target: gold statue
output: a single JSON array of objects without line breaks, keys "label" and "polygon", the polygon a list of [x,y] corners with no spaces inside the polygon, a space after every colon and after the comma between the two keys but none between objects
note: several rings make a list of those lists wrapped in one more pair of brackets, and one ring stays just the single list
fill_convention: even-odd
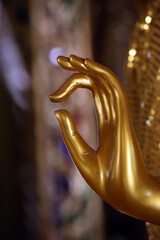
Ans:
[{"label": "gold statue", "polygon": [[87,88],[92,91],[93,96],[97,112],[99,127],[99,142],[96,152],[85,142],[77,131],[71,115],[66,110],[59,110],[55,112],[61,126],[63,136],[68,149],[73,160],[84,178],[91,187],[107,202],[115,208],[120,211],[134,217],[160,225],[160,190],[157,183],[157,178],[150,176],[145,167],[139,146],[133,129],[128,99],[124,89],[120,81],[108,68],[101,65],[88,59],[82,59],[76,56],[71,55],[69,58],[58,56],[58,62],[64,69],[79,72],[73,75],[62,85],[60,89],[50,96],[50,100],[54,102],[59,102],[63,101],[73,93],[77,88]]}]

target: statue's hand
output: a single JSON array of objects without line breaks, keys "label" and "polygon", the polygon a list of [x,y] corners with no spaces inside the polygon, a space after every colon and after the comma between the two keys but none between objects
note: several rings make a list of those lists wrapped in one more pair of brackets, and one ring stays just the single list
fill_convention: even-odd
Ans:
[{"label": "statue's hand", "polygon": [[60,123],[65,142],[72,158],[82,175],[91,187],[106,201],[116,208],[132,216],[156,223],[160,223],[159,211],[160,209],[160,192],[159,190],[147,172],[144,165],[142,157],[134,131],[132,125],[128,100],[124,88],[116,76],[107,68],[88,59],[82,59],[75,56],[70,56],[70,58],[62,57],[58,57],[58,63],[65,69],[81,73],[74,74],[64,83],[60,89],[50,96],[50,100],[54,102],[60,102],[64,100],[74,92],[78,88],[86,88],[92,91],[93,96],[95,103],[99,126],[99,141],[97,150],[92,149],[82,138],[77,131],[71,115],[67,111],[63,110],[56,111],[55,113]]},{"label": "statue's hand", "polygon": [[71,156],[75,163],[78,168],[83,176],[92,188],[102,196],[103,196],[102,191],[104,191],[105,184],[107,173],[111,168],[111,164],[110,160],[114,152],[114,145],[116,133],[117,126],[118,108],[117,98],[119,97],[119,93],[116,89],[121,89],[121,84],[113,75],[110,70],[88,59],[84,60],[75,56],[70,56],[70,58],[62,57],[58,57],[58,63],[64,68],[68,70],[80,72],[81,73],[74,74],[62,85],[60,89],[50,96],[51,101],[55,102],[59,102],[64,100],[74,91],[78,88],[87,88],[91,90],[94,98],[97,114],[99,125],[99,142],[97,151],[94,150],[85,142],[77,131],[75,125],[71,116],[67,111],[63,110],[56,111],[55,113],[60,123],[64,139]]}]

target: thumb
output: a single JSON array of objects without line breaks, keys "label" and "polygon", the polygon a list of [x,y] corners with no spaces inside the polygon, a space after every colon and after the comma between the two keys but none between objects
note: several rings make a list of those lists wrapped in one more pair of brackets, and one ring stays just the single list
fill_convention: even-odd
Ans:
[{"label": "thumb", "polygon": [[[59,110],[55,112],[55,114],[60,124],[62,133],[65,143],[72,158],[78,168],[83,176],[86,177],[85,174],[86,176],[85,172],[88,171],[90,167],[90,165],[93,165],[97,163],[97,157],[96,153],[83,139],[80,135],[77,130],[74,122],[70,114],[65,110]],[[88,170],[87,171],[87,166],[88,166]]]}]

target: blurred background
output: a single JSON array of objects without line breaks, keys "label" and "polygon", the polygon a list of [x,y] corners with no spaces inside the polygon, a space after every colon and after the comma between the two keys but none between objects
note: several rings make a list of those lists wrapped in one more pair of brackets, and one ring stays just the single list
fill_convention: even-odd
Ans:
[{"label": "blurred background", "polygon": [[64,108],[70,111],[83,138],[93,147],[96,148],[96,124],[92,97],[89,91],[78,89],[66,102],[55,105],[49,101],[49,95],[56,90],[68,77],[71,73],[60,68],[57,64],[56,59],[58,55],[68,56],[74,54],[84,58],[89,57],[107,66],[115,72],[123,83],[125,79],[124,74],[124,65],[132,29],[141,11],[146,5],[146,1],[120,0],[28,0],[0,0],[0,188],[0,240],[7,240],[34,240],[133,240],[143,240],[147,239],[145,223],[122,214],[113,209],[101,200],[87,185],[72,162],[62,139],[59,125],[54,115],[54,110]]}]

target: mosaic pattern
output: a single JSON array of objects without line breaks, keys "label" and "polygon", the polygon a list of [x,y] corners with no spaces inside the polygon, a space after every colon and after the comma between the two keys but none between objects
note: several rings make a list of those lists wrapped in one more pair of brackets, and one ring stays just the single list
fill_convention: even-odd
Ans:
[{"label": "mosaic pattern", "polygon": [[[126,65],[126,84],[132,112],[133,121],[136,133],[142,152],[146,168],[152,176],[160,176],[160,104],[160,1],[155,1],[150,4],[145,12],[141,14],[139,20],[136,25],[133,31],[132,37],[130,41],[127,60]],[[148,230],[150,237],[148,238],[156,240],[160,238],[160,227],[147,223]]]}]

